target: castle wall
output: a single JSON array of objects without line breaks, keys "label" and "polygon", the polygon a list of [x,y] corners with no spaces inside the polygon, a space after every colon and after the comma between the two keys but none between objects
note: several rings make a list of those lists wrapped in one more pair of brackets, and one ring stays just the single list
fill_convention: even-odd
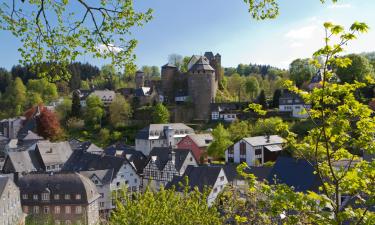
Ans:
[{"label": "castle wall", "polygon": [[163,67],[161,72],[162,88],[162,93],[164,97],[164,101],[169,103],[174,102],[174,94],[175,78],[178,77],[178,72],[176,68],[170,67]]}]

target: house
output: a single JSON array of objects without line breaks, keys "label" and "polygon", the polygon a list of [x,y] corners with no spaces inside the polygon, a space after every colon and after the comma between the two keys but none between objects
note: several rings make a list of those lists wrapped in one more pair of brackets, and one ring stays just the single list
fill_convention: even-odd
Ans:
[{"label": "house", "polygon": [[18,188],[10,178],[4,176],[0,176],[0,225],[20,225],[24,224],[25,216],[22,211],[20,197],[20,192]]},{"label": "house", "polygon": [[275,161],[282,150],[283,150],[282,145],[284,141],[280,136],[276,135],[268,135],[266,136],[260,136],[244,138],[234,144],[228,148],[225,152],[225,158],[227,163],[239,163],[246,162],[249,166],[258,165],[262,165],[269,161]]},{"label": "house", "polygon": [[21,175],[33,172],[39,171],[43,171],[43,167],[37,154],[35,151],[21,151],[19,152],[9,152],[5,159],[2,171],[5,174],[14,174],[17,176],[21,176]]},{"label": "house", "polygon": [[207,133],[208,134],[190,134],[183,138],[177,145],[178,148],[183,149],[190,149],[192,152],[197,161],[201,163],[204,162],[207,157],[207,156],[206,152],[209,145],[213,140],[213,138],[211,134]]},{"label": "house", "polygon": [[46,172],[58,171],[62,170],[61,169],[72,153],[72,150],[70,145],[68,141],[61,142],[39,141],[38,141],[36,145],[35,151],[39,154],[38,155],[42,162],[43,168]]},{"label": "house", "polygon": [[211,103],[210,110],[211,108],[211,120],[213,121],[217,121],[232,122],[236,120],[246,107],[249,103]]},{"label": "house", "polygon": [[195,188],[202,192],[205,191],[205,188],[210,188],[209,191],[210,191],[207,200],[208,204],[212,205],[220,193],[225,187],[228,183],[226,175],[223,168],[219,166],[201,166],[197,167],[193,166],[188,166],[186,170],[182,176],[178,176],[174,177],[172,181],[167,185],[167,188],[175,187],[177,191],[181,192],[184,190],[184,186],[179,185],[180,183],[184,184],[185,178],[186,176],[188,179],[188,185],[191,191]]},{"label": "house", "polygon": [[21,129],[23,126],[24,121],[25,123],[26,118],[22,116],[18,117],[0,120],[0,135],[9,139],[16,139],[18,135],[18,133]]},{"label": "house", "polygon": [[149,187],[157,190],[161,185],[164,186],[173,179],[174,176],[181,176],[189,165],[194,166],[198,165],[196,160],[191,151],[187,149],[174,149],[167,147],[157,147],[152,150],[150,154],[143,170],[143,175],[144,183],[149,185]]},{"label": "house", "polygon": [[295,93],[285,90],[284,89],[279,99],[279,111],[284,112],[292,112],[292,116],[296,118],[308,118],[308,114],[304,111],[311,107],[310,105],[306,105],[301,97]]},{"label": "house", "polygon": [[104,107],[108,107],[116,97],[116,93],[113,91],[105,89],[106,90],[100,90],[88,91],[76,90],[79,91],[80,101],[82,107],[86,107],[87,105],[86,101],[89,96],[97,96],[102,102],[104,106]]},{"label": "house", "polygon": [[95,225],[99,223],[99,213],[98,200],[100,196],[94,184],[91,180],[77,173],[51,173],[49,174],[29,174],[24,176],[19,179],[18,184],[21,194],[21,201],[23,212],[29,214],[31,220],[38,224],[42,224],[52,220],[56,224],[76,224]]},{"label": "house", "polygon": [[176,147],[177,143],[183,138],[189,134],[194,134],[194,130],[186,125],[182,123],[172,123],[170,124],[151,124],[141,130],[136,134],[135,141],[135,146],[137,151],[141,151],[144,155],[148,156],[154,147]]},{"label": "house", "polygon": [[[89,178],[98,188],[99,194],[102,196],[99,200],[99,208],[102,215],[108,215],[109,211],[113,209],[116,205],[112,203],[111,194],[112,192],[127,187],[129,192],[136,192],[140,190],[142,186],[142,180],[138,174],[135,165],[123,157],[117,157],[106,155],[101,155],[80,151],[75,151],[64,166],[62,171],[71,172],[79,172]],[[107,203],[111,201],[111,204]]]},{"label": "house", "polygon": [[74,151],[78,150],[79,151],[83,151],[95,154],[99,154],[99,155],[104,153],[104,151],[103,149],[88,141],[82,142],[76,139],[75,139],[68,140],[72,150]]},{"label": "house", "polygon": [[291,157],[280,156],[277,160],[270,173],[267,179],[270,184],[279,183],[287,184],[289,186],[294,187],[294,191],[303,192],[312,191],[319,192],[319,188],[318,188],[321,184],[319,177],[314,173],[314,167],[309,163],[305,160],[301,159],[295,159]]}]

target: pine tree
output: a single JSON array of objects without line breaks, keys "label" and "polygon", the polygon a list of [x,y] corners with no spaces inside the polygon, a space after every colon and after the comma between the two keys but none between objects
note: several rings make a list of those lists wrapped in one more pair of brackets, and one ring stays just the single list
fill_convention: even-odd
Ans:
[{"label": "pine tree", "polygon": [[78,91],[74,91],[73,93],[72,100],[72,105],[71,114],[73,117],[77,117],[77,118],[81,116],[81,106],[79,93]]}]

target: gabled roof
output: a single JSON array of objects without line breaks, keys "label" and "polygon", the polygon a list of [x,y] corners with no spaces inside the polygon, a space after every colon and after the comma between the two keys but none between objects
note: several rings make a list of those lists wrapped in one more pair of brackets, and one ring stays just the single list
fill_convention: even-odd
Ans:
[{"label": "gabled roof", "polygon": [[207,59],[203,56],[201,56],[198,60],[189,70],[190,72],[203,71],[214,71],[214,70],[210,65]]},{"label": "gabled roof", "polygon": [[97,90],[93,91],[90,95],[94,95],[98,96],[101,100],[114,100],[116,95],[114,91],[110,90]]},{"label": "gabled roof", "polygon": [[4,191],[6,187],[9,182],[12,182],[10,178],[5,176],[1,176],[0,174],[0,198],[1,200]]},{"label": "gabled roof", "polygon": [[135,96],[139,97],[146,96],[150,96],[151,94],[151,88],[149,87],[141,87],[136,89],[135,90]]},{"label": "gabled roof", "polygon": [[162,68],[176,68],[176,66],[175,65],[171,63],[168,63],[164,65],[163,64]]},{"label": "gabled roof", "polygon": [[79,173],[84,176],[90,179],[94,176],[98,178],[102,184],[109,184],[112,182],[113,178],[114,169],[106,169],[104,170],[83,171],[80,171]]},{"label": "gabled roof", "polygon": [[256,146],[274,145],[279,145],[283,143],[284,143],[284,139],[277,135],[271,135],[267,136],[260,136],[244,138],[242,139],[244,140],[251,145],[255,147]]},{"label": "gabled roof", "polygon": [[67,141],[63,142],[38,141],[36,147],[36,149],[39,153],[45,166],[59,164],[64,164],[69,158],[72,153],[72,150],[69,143]]},{"label": "gabled roof", "polygon": [[207,147],[213,140],[213,136],[209,133],[205,133],[207,134],[189,134],[188,137],[199,147]]},{"label": "gabled roof", "polygon": [[168,127],[174,130],[183,131],[183,133],[179,133],[180,135],[185,136],[185,135],[194,133],[194,130],[190,127],[182,123],[172,123],[168,124],[151,124],[148,126],[142,129],[137,133],[136,138],[137,139],[142,139],[146,140],[153,139],[161,139],[165,138],[165,135],[164,130]]},{"label": "gabled roof", "polygon": [[119,143],[107,147],[106,149],[105,147],[105,154],[108,155],[113,156],[117,156],[118,153],[121,153],[121,156],[126,158],[136,169],[138,173],[142,173],[144,167],[147,161],[147,157],[141,152],[136,150],[135,149],[134,147]]},{"label": "gabled roof", "polygon": [[175,158],[175,162],[174,164],[177,171],[181,171],[180,170],[188,155],[188,154],[192,152],[188,149],[172,149],[168,147],[157,147],[153,148],[149,155],[147,162],[148,164],[152,159],[160,171],[161,170],[163,170],[165,166],[172,158],[172,154],[174,154]]},{"label": "gabled roof", "polygon": [[29,130],[26,135],[21,139],[23,140],[43,140],[44,138],[33,132]]},{"label": "gabled roof", "polygon": [[210,60],[214,59],[214,55],[213,52],[205,52],[204,56],[209,60]]},{"label": "gabled roof", "polygon": [[299,159],[295,159],[291,157],[280,156],[277,160],[267,179],[270,184],[274,184],[275,183],[274,179],[276,179],[277,183],[283,183],[294,187],[296,191],[301,192],[305,192],[309,190],[313,191],[317,191],[317,189],[320,184],[318,176],[314,174],[314,167],[305,160]]},{"label": "gabled roof", "polygon": [[8,159],[9,160],[13,166],[15,171],[16,172],[20,173],[25,172],[40,171],[42,170],[42,166],[39,161],[37,155],[35,151],[22,151],[18,152],[9,152],[5,162],[6,164]]},{"label": "gabled roof", "polygon": [[166,188],[170,188],[173,186],[175,187],[177,191],[180,191],[184,188],[179,185],[179,181],[180,182],[184,184],[185,178],[186,177],[188,177],[188,185],[192,190],[195,186],[196,187],[201,191],[203,191],[205,186],[208,187],[213,187],[215,184],[221,171],[223,170],[223,168],[219,166],[202,166],[196,167],[189,165],[185,171],[185,172],[182,177],[176,176],[174,177],[172,181],[167,184]]}]

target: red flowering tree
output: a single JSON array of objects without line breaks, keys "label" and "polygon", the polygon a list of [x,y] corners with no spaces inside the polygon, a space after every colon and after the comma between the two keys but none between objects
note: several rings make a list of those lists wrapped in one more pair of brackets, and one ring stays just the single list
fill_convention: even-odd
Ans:
[{"label": "red flowering tree", "polygon": [[53,139],[51,140],[57,139],[61,136],[62,132],[59,121],[57,115],[53,111],[49,110],[44,106],[42,105],[38,105],[40,106],[33,107],[26,111],[25,113],[26,121],[35,120],[36,124],[36,133],[46,139]]}]

